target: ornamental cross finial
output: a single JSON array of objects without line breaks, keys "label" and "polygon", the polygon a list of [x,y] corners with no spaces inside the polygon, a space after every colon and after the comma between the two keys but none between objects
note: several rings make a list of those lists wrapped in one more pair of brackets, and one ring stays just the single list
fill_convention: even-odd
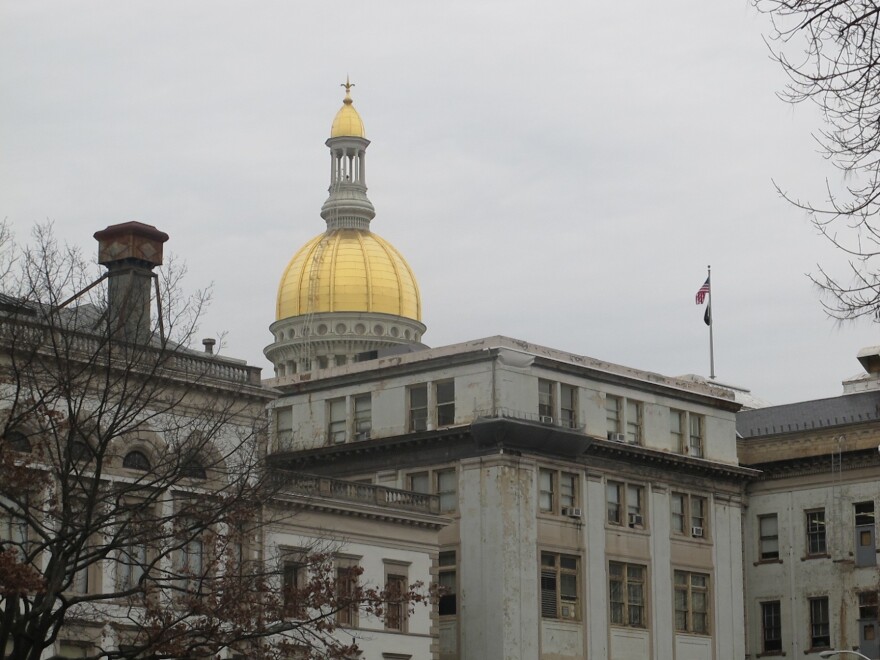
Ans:
[{"label": "ornamental cross finial", "polygon": [[347,104],[351,104],[352,100],[350,96],[350,89],[355,86],[352,82],[351,84],[348,73],[346,77],[346,82],[340,85],[345,88],[346,94],[344,101]]}]

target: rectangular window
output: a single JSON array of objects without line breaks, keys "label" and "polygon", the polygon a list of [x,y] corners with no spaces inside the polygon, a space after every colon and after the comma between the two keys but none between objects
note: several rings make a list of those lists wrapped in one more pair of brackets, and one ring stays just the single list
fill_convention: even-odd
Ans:
[{"label": "rectangular window", "polygon": [[854,503],[855,524],[856,526],[867,525],[874,525],[874,502],[872,501]]},{"label": "rectangular window", "polygon": [[821,510],[809,511],[805,512],[806,520],[806,537],[807,555],[825,555],[827,551],[825,515],[824,508]]},{"label": "rectangular window", "polygon": [[538,384],[538,397],[539,401],[538,408],[538,414],[542,421],[547,421],[547,417],[551,422],[554,415],[555,409],[553,397],[553,393],[555,386],[555,382],[539,379]]},{"label": "rectangular window", "polygon": [[778,519],[776,514],[758,516],[759,530],[759,560],[774,560],[779,558],[778,525]]},{"label": "rectangular window", "polygon": [[328,436],[330,444],[340,444],[346,442],[347,436],[347,423],[346,400],[343,396],[343,398],[334,399],[327,401],[328,409]]},{"label": "rectangular window", "polygon": [[609,562],[609,585],[610,619],[612,625],[635,627],[645,628],[645,580],[646,566],[616,562]]},{"label": "rectangular window", "polygon": [[452,426],[455,422],[455,392],[454,381],[447,381],[436,384],[437,427]]},{"label": "rectangular window", "polygon": [[421,472],[419,473],[414,473],[409,475],[409,490],[424,494],[431,494],[430,472]]},{"label": "rectangular window", "polygon": [[762,646],[763,653],[770,653],[782,650],[781,627],[781,609],[779,601],[765,602],[761,604]]},{"label": "rectangular window", "polygon": [[543,618],[569,620],[576,620],[580,619],[578,590],[579,576],[579,557],[547,552],[541,552],[540,578],[541,590],[541,614]]},{"label": "rectangular window", "polygon": [[672,530],[674,534],[688,536],[695,538],[702,538],[707,536],[707,502],[706,498],[675,492],[671,496],[671,516]]},{"label": "rectangular window", "polygon": [[280,449],[287,449],[292,446],[293,426],[292,407],[278,408],[275,412],[276,418],[276,434],[278,445]]},{"label": "rectangular window", "polygon": [[443,551],[439,553],[439,561],[438,584],[441,589],[441,593],[439,597],[439,616],[453,616],[457,614],[457,604],[456,593],[457,589],[456,576],[456,553],[453,549],[452,551]]},{"label": "rectangular window", "polygon": [[644,487],[636,484],[626,484],[608,481],[606,488],[606,499],[607,519],[608,523],[616,525],[625,525],[631,528],[640,528],[645,526],[644,493]]},{"label": "rectangular window", "polygon": [[878,617],[878,591],[868,591],[858,593],[859,605],[859,619],[865,619],[876,620]]},{"label": "rectangular window", "polygon": [[548,512],[552,512],[554,507],[555,493],[554,483],[556,474],[553,470],[541,469],[539,473],[539,506],[541,511]]},{"label": "rectangular window", "polygon": [[426,430],[428,417],[427,384],[420,385],[409,387],[409,430],[417,432]]},{"label": "rectangular window", "polygon": [[370,440],[372,427],[372,398],[370,393],[353,397],[354,417],[354,423],[355,441]]},{"label": "rectangular window", "polygon": [[674,571],[674,614],[676,631],[697,634],[709,635],[709,576],[705,574],[682,571]]},{"label": "rectangular window", "polygon": [[577,506],[577,475],[570,473],[562,473],[559,482],[559,502],[561,510],[569,507],[573,507]]},{"label": "rectangular window", "polygon": [[693,457],[701,458],[704,454],[703,449],[704,416],[691,413],[688,415],[689,421],[689,449],[688,454]]},{"label": "rectangular window", "polygon": [[436,472],[436,480],[437,482],[436,493],[439,497],[439,506],[441,512],[450,512],[456,510],[458,500],[457,491],[458,479],[456,469],[451,469],[441,470]]},{"label": "rectangular window", "polygon": [[0,496],[0,540],[15,548],[19,557],[23,557],[28,551],[28,527],[26,515],[27,505],[27,497],[24,498],[24,506],[14,502],[6,497]]},{"label": "rectangular window", "polygon": [[621,399],[618,397],[606,395],[605,403],[607,432],[611,434],[621,433]]},{"label": "rectangular window", "polygon": [[562,384],[560,388],[561,392],[560,403],[560,421],[563,426],[569,428],[577,428],[577,388],[573,386]]},{"label": "rectangular window", "polygon": [[811,649],[827,648],[830,647],[830,632],[829,605],[827,597],[809,598],[810,626],[810,637]]},{"label": "rectangular window", "polygon": [[406,631],[407,613],[407,606],[404,599],[407,589],[407,579],[406,575],[394,574],[388,574],[386,578],[386,589],[385,618],[384,622],[386,630],[402,631]]},{"label": "rectangular window", "polygon": [[855,566],[862,567],[876,565],[875,512],[873,500],[854,503],[855,529]]},{"label": "rectangular window", "polygon": [[306,597],[302,590],[307,582],[307,568],[304,563],[298,560],[288,560],[282,564],[282,595],[284,616],[290,618],[301,619],[306,617]]},{"label": "rectangular window", "polygon": [[642,404],[638,401],[626,400],[626,439],[629,444],[641,444],[642,438]]},{"label": "rectangular window", "polygon": [[358,627],[358,614],[359,594],[358,579],[360,572],[356,559],[336,559],[336,578],[335,591],[338,609],[336,613],[336,623],[341,626],[348,627]]},{"label": "rectangular window", "polygon": [[670,444],[674,451],[685,453],[685,446],[683,433],[685,413],[682,411],[670,409]]}]

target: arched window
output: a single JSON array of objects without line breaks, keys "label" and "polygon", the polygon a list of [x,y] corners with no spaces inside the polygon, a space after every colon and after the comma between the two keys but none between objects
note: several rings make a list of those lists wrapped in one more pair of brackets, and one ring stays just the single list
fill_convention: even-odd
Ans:
[{"label": "arched window", "polygon": [[180,472],[181,476],[190,478],[203,480],[207,478],[206,470],[202,461],[198,456],[191,456],[182,463]]},{"label": "arched window", "polygon": [[134,450],[127,453],[123,460],[123,467],[135,470],[144,471],[149,471],[151,468],[150,462],[147,456],[142,451]]},{"label": "arched window", "polygon": [[22,432],[15,430],[11,430],[4,435],[4,442],[8,448],[14,451],[25,453],[29,453],[32,448],[28,437]]}]

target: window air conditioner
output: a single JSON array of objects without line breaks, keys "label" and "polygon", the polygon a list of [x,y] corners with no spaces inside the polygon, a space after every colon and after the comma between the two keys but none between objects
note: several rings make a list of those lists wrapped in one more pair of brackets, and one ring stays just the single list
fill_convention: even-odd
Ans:
[{"label": "window air conditioner", "polygon": [[630,513],[628,517],[630,527],[634,527],[638,526],[639,527],[643,526],[643,515],[639,514]]},{"label": "window air conditioner", "polygon": [[692,526],[691,533],[692,537],[698,538],[702,538],[704,536],[704,532],[703,527],[694,526],[693,528]]},{"label": "window air conditioner", "polygon": [[553,417],[551,416],[545,415],[541,415],[540,418],[540,422],[546,424],[553,424]]},{"label": "window air conditioner", "polygon": [[578,507],[562,507],[562,515],[574,518],[582,518],[582,509]]},{"label": "window air conditioner", "polygon": [[571,605],[563,604],[561,607],[561,619],[576,619],[576,608]]},{"label": "window air conditioner", "polygon": [[624,433],[614,432],[608,432],[607,436],[608,440],[616,442],[624,443],[626,440]]}]

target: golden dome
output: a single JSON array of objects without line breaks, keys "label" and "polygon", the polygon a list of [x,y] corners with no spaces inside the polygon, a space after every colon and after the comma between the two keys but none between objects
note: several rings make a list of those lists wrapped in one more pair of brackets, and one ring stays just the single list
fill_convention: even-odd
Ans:
[{"label": "golden dome", "polygon": [[363,122],[358,112],[354,109],[352,100],[350,96],[350,89],[353,85],[347,80],[343,86],[346,88],[346,93],[342,108],[337,113],[333,121],[331,128],[331,138],[342,137],[353,137],[366,138],[365,130]]},{"label": "golden dome", "polygon": [[276,308],[276,320],[312,313],[337,312],[371,312],[391,314],[421,321],[421,303],[418,285],[411,269],[401,254],[389,243],[374,233],[357,229],[340,229],[320,234],[312,239],[294,255],[284,272],[279,286]]}]

